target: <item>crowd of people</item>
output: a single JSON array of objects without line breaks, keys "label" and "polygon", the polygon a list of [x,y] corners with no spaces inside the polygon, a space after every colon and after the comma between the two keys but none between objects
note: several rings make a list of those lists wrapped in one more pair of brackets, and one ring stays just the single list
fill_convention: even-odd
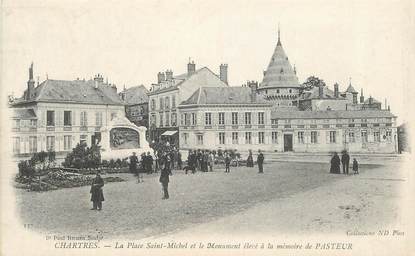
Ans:
[{"label": "crowd of people", "polygon": [[[129,164],[130,172],[137,174],[139,183],[143,182],[143,173],[150,174],[156,172],[160,172],[160,176],[159,181],[162,186],[163,195],[162,199],[169,199],[168,187],[170,180],[169,176],[173,175],[172,170],[179,169],[183,169],[187,175],[189,171],[194,174],[198,171],[205,172],[214,172],[215,165],[220,157],[225,167],[225,173],[229,173],[232,161],[238,166],[239,159],[231,156],[229,152],[225,152],[219,156],[216,156],[215,152],[208,150],[189,150],[186,165],[183,167],[182,157],[180,151],[174,147],[160,147],[154,150],[153,156],[150,152],[142,153],[140,161],[135,152],[129,157]],[[341,159],[335,151],[331,159],[330,173],[337,174],[341,173],[341,165],[343,174],[348,175],[349,171],[350,156],[347,151],[342,151]],[[93,180],[90,191],[93,204],[92,210],[101,210],[104,199],[102,189],[104,183],[98,172],[96,176]],[[258,166],[258,173],[264,173],[263,169],[264,157],[263,153],[259,150],[257,156],[256,162]],[[254,167],[254,157],[250,149],[246,161],[246,167]],[[359,174],[359,165],[355,157],[352,164],[352,168],[355,174]]]},{"label": "crowd of people", "polygon": [[[346,150],[342,151],[341,159],[336,152],[333,153],[333,157],[331,159],[330,173],[337,174],[341,174],[341,170],[340,165],[342,166],[342,170],[343,174],[348,175],[349,175],[350,156]],[[359,173],[359,165],[355,157],[353,160],[352,169],[354,171],[354,175]]]}]

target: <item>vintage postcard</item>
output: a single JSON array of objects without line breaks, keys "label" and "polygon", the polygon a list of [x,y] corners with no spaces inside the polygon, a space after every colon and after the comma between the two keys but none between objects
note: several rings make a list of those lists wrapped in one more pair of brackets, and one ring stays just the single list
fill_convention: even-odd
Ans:
[{"label": "vintage postcard", "polygon": [[1,5],[1,155],[1,212],[0,255],[274,255],[415,255],[414,238],[414,173],[412,138],[415,52],[415,2],[411,0],[392,1],[264,0],[221,1],[183,0],[162,1],[128,0],[119,1],[77,0],[2,0]]}]

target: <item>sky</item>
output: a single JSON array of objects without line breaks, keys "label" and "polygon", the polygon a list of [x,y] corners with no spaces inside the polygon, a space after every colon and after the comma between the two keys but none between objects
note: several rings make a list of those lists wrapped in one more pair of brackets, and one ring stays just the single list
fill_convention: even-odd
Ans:
[{"label": "sky", "polygon": [[280,23],[282,44],[292,64],[296,65],[300,83],[313,74],[323,79],[330,88],[337,81],[340,85],[340,90],[346,90],[350,80],[357,91],[362,88],[366,97],[370,95],[384,103],[385,97],[401,123],[408,118],[409,92],[414,92],[410,86],[413,76],[410,72],[410,60],[413,55],[414,35],[413,1],[324,1],[318,0],[308,1],[246,1],[192,1],[188,0],[174,1],[91,1],[69,0],[53,1],[3,0],[2,19],[2,92],[21,96],[26,87],[29,65],[33,60],[35,77],[40,80],[51,79],[73,80],[77,78],[89,79],[99,72],[119,89],[142,84],[148,87],[157,80],[157,72],[172,69],[175,74],[185,73],[189,57],[196,63],[196,69],[206,66],[218,74],[220,63],[228,63],[229,81],[232,86],[238,86],[249,80],[261,81],[277,41],[277,28]]}]

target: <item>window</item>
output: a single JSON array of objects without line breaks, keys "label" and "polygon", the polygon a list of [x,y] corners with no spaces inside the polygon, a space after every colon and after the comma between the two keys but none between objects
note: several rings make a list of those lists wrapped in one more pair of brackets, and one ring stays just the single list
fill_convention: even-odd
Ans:
[{"label": "window", "polygon": [[251,132],[245,132],[245,144],[251,144],[252,143],[251,136]]},{"label": "window", "polygon": [[96,121],[95,123],[97,127],[101,127],[102,125],[102,114],[103,116],[102,112],[96,112],[95,115],[95,121]]},{"label": "window", "polygon": [[46,150],[49,151],[54,151],[55,149],[55,136],[47,136],[46,139]]},{"label": "window", "polygon": [[224,125],[225,123],[225,114],[224,112],[220,112],[218,115],[219,126],[220,125]]},{"label": "window", "polygon": [[232,132],[232,144],[238,144],[239,139],[238,138],[238,132]]},{"label": "window", "polygon": [[155,126],[157,122],[156,117],[156,115],[154,114],[151,115],[150,124],[154,126]]},{"label": "window", "polygon": [[389,130],[387,130],[386,133],[386,138],[388,142],[390,142],[392,138],[392,132]]},{"label": "window", "polygon": [[[86,111],[82,111],[80,114],[80,126],[83,127],[87,126],[87,113]],[[114,114],[113,112],[112,114]]]},{"label": "window", "polygon": [[301,131],[299,132],[298,133],[298,143],[300,144],[304,144],[304,133],[305,132]]},{"label": "window", "polygon": [[160,113],[160,121],[159,126],[162,127],[163,127],[163,120],[164,122],[163,117],[163,113]]},{"label": "window", "polygon": [[70,111],[64,111],[64,126],[71,126],[72,124],[72,112]]},{"label": "window", "polygon": [[47,126],[55,126],[55,111],[47,111]]},{"label": "window", "polygon": [[237,125],[238,123],[238,112],[232,112],[232,125]]},{"label": "window", "polygon": [[165,109],[169,109],[170,107],[170,99],[171,98],[167,97],[165,99]]},{"label": "window", "polygon": [[349,143],[354,143],[355,141],[355,136],[354,132],[350,131],[349,134]]},{"label": "window", "polygon": [[172,126],[176,126],[177,124],[177,114],[176,113],[172,113],[171,116],[171,124]]},{"label": "window", "polygon": [[72,142],[71,144],[72,140],[72,136],[70,135],[64,135],[64,149],[65,151],[73,149],[72,148],[72,144],[71,146]]},{"label": "window", "polygon": [[111,120],[115,119],[117,117],[117,113],[113,112],[111,114]]},{"label": "window", "polygon": [[260,144],[264,144],[265,143],[264,140],[264,132],[258,132],[258,143]]},{"label": "window", "polygon": [[277,88],[277,94],[281,93],[280,92],[279,88],[278,90]]},{"label": "window", "polygon": [[166,113],[165,125],[166,127],[170,126],[170,117],[169,113]]},{"label": "window", "polygon": [[219,132],[219,144],[225,144],[225,133],[223,132]]},{"label": "window", "polygon": [[274,144],[278,144],[278,132],[273,131],[272,134],[272,143]]},{"label": "window", "polygon": [[361,131],[362,142],[364,143],[368,142],[368,140],[367,131],[363,130],[364,131]]},{"label": "window", "polygon": [[199,145],[203,145],[203,135],[202,134],[198,134],[197,137],[197,144]]},{"label": "window", "polygon": [[289,89],[289,93],[292,93],[292,89]]},{"label": "window", "polygon": [[258,124],[260,125],[264,125],[264,112],[259,112],[258,115]]},{"label": "window", "polygon": [[317,135],[317,131],[311,131],[311,143],[315,144],[318,143],[317,137],[318,139]]},{"label": "window", "polygon": [[377,131],[373,133],[374,137],[374,141],[376,142],[380,142],[380,132]]},{"label": "window", "polygon": [[151,110],[155,110],[156,108],[156,103],[155,99],[152,99],[151,102]]},{"label": "window", "polygon": [[37,151],[37,137],[35,136],[29,136],[29,152],[32,153],[36,153]]},{"label": "window", "polygon": [[183,133],[183,141],[186,146],[188,144],[188,140],[189,134],[187,133]]},{"label": "window", "polygon": [[89,136],[85,135],[81,135],[80,138],[80,144],[87,144],[87,137]]},{"label": "window", "polygon": [[30,127],[32,128],[36,128],[37,126],[37,120],[33,119],[31,120],[30,121]]},{"label": "window", "polygon": [[197,122],[196,113],[191,113],[192,123],[192,125],[197,125]]},{"label": "window", "polygon": [[175,108],[176,106],[176,102],[174,94],[172,97],[172,108]]},{"label": "window", "polygon": [[205,125],[211,125],[212,123],[211,117],[211,113],[209,112],[207,113],[205,113]]},{"label": "window", "polygon": [[329,135],[330,137],[330,138],[329,142],[332,143],[336,143],[336,131],[330,131]]},{"label": "window", "polygon": [[20,152],[20,137],[13,137],[13,153],[15,154],[19,154]]},{"label": "window", "polygon": [[159,100],[160,110],[162,110],[164,106],[163,104],[164,102],[163,103],[163,98],[160,98]]},{"label": "window", "polygon": [[251,125],[251,112],[245,112],[245,125]]},{"label": "window", "polygon": [[20,119],[16,119],[16,121],[15,119],[12,125],[14,126],[11,128],[18,130],[20,127]]}]

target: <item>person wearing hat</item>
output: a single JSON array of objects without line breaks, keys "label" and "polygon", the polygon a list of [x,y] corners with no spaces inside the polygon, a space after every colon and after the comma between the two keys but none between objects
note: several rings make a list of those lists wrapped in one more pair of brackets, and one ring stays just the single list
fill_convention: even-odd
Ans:
[{"label": "person wearing hat", "polygon": [[171,160],[169,154],[167,154],[165,153],[164,157],[163,166],[161,169],[161,171],[159,181],[162,185],[163,191],[163,198],[161,199],[169,199],[168,185],[169,183],[169,176],[172,175],[171,168],[170,170],[171,164]]},{"label": "person wearing hat", "polygon": [[259,173],[263,173],[263,168],[264,156],[262,152],[260,151],[262,150],[258,150],[257,162],[259,170],[258,174]]},{"label": "person wearing hat", "polygon": [[101,177],[99,171],[98,173],[97,171],[96,176],[92,181],[91,189],[90,190],[91,196],[91,200],[93,203],[93,208],[90,210],[102,210],[102,202],[104,201],[104,197],[102,187],[104,186],[104,182],[102,178]]}]

